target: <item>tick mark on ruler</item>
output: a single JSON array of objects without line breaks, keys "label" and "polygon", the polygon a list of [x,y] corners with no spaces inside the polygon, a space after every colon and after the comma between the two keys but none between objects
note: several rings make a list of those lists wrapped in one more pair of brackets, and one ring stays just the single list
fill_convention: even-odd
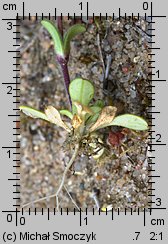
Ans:
[{"label": "tick mark on ruler", "polygon": [[144,207],[144,226],[146,226],[146,209]]},{"label": "tick mark on ruler", "polygon": [[7,147],[1,147],[5,149],[6,148],[6,149],[10,149],[21,148],[17,146],[12,146],[10,147],[11,146]]},{"label": "tick mark on ruler", "polygon": [[12,178],[7,180],[12,181],[14,180],[15,181],[21,180],[17,178],[13,179]]}]

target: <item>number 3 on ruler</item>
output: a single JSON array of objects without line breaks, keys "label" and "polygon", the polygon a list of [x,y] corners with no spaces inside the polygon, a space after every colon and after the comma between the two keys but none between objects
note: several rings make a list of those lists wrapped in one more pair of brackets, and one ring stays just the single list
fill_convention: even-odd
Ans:
[{"label": "number 3 on ruler", "polygon": [[7,22],[8,28],[7,26],[7,30],[12,30],[13,25],[12,22]]}]

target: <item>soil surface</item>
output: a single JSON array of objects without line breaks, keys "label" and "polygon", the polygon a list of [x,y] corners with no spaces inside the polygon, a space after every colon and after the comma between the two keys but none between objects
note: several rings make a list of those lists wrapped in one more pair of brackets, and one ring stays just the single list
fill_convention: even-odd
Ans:
[{"label": "soil surface", "polygon": [[[91,80],[95,87],[95,96],[94,100],[103,99],[107,105],[117,106],[117,114],[130,113],[141,116],[149,122],[148,115],[150,84],[148,80],[151,70],[148,63],[150,59],[149,50],[150,33],[148,31],[149,23],[142,18],[135,18],[120,19],[96,20],[96,24],[91,21],[85,24],[87,28],[86,32],[75,37],[71,43],[71,52],[69,62],[69,72],[71,80],[77,77],[81,77]],[[149,207],[150,198],[148,189],[150,186],[148,181],[149,168],[148,163],[148,132],[137,132],[122,128],[112,127],[100,131],[100,136],[113,159],[97,162],[93,158],[83,154],[78,156],[72,170],[68,174],[65,183],[67,190],[79,208],[90,210],[100,208],[117,209],[124,210],[124,208],[142,209]],[[57,191],[66,165],[73,153],[66,149],[67,132],[58,127],[41,120],[31,118],[21,113],[21,134],[19,138],[21,142],[21,196],[21,206],[47,196],[48,198],[42,201],[30,204],[27,208],[35,209],[48,208],[52,209],[56,207],[55,197],[49,197]],[[21,85],[21,105],[26,105],[43,111],[46,105],[52,105],[58,109],[69,108],[67,96],[65,91],[63,78],[60,67],[56,60],[52,40],[47,32],[34,17],[31,21],[27,19],[20,21],[21,43],[20,49],[21,53],[20,69]],[[64,188],[60,195],[60,206],[64,209],[74,210],[75,206]],[[73,24],[73,20],[63,19],[64,31]]]}]

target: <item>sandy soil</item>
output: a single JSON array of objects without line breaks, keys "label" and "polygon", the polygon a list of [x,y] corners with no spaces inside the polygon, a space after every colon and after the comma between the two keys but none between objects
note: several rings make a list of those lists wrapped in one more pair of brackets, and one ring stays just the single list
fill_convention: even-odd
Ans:
[{"label": "sandy soil", "polygon": [[[92,81],[95,86],[95,99],[101,98],[108,104],[116,106],[118,110],[118,114],[129,113],[140,115],[148,120],[148,107],[150,103],[148,97],[149,87],[148,76],[151,71],[148,64],[148,51],[150,37],[146,33],[149,24],[143,19],[131,18],[116,20],[109,19],[98,22],[98,27],[94,24],[86,24],[87,31],[73,39],[71,46],[71,52],[69,64],[69,71],[71,79],[81,76]],[[120,208],[121,212],[125,208],[143,208],[149,206],[148,187],[148,172],[149,168],[147,158],[148,132],[135,132],[121,128],[108,128],[101,131],[100,135],[113,158],[100,163],[85,155],[80,155],[76,160],[74,165],[75,175],[73,175],[73,171],[68,173],[66,181],[66,186],[77,205],[83,209],[87,207],[88,209],[111,206],[115,209]],[[65,145],[67,134],[64,130],[46,122],[29,118],[21,114],[21,147],[22,151],[21,158],[21,206],[27,203],[55,193],[58,188],[66,164],[71,156],[71,152],[67,150]],[[31,22],[27,19],[20,21],[21,43],[21,60],[20,65],[21,87],[21,104],[30,106],[42,110],[49,104],[54,106],[58,109],[69,107],[64,87],[62,74],[55,57],[52,40],[40,23],[33,18]],[[107,143],[110,131],[121,131],[124,135],[123,140],[115,147]],[[64,211],[68,206],[70,212],[75,206],[65,190],[60,193],[60,204]],[[32,208],[52,208],[56,206],[55,198],[49,198],[45,200],[28,206]],[[64,18],[64,29],[68,28],[73,22]],[[106,80],[104,76],[104,70],[106,74]]]}]

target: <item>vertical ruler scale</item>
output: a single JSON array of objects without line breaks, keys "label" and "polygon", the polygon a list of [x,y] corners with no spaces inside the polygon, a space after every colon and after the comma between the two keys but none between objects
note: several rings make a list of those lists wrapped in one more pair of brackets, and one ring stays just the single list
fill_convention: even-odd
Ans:
[{"label": "vertical ruler scale", "polygon": [[[7,30],[11,32],[13,41],[12,45],[10,49],[8,52],[11,56],[12,63],[12,67],[11,68],[13,72],[13,74],[10,82],[3,82],[2,84],[7,86],[7,95],[11,96],[12,98],[12,106],[10,106],[12,111],[11,112],[8,116],[11,120],[12,128],[12,146],[3,146],[2,148],[7,150],[9,160],[11,161],[10,163],[13,168],[11,177],[8,178],[8,181],[11,183],[13,191],[12,193],[13,207],[16,208],[20,207],[19,203],[20,199],[20,173],[18,170],[19,166],[18,163],[20,160],[20,156],[19,158],[20,152],[20,148],[19,133],[18,133],[20,121],[20,114],[18,113],[19,109],[18,106],[20,102],[19,100],[20,94],[19,96],[18,92],[20,88],[17,86],[20,85],[20,73],[19,75],[20,70],[19,68],[20,52],[18,49],[20,40],[19,33],[17,30],[18,25],[16,21],[18,20],[18,13],[15,20],[14,18],[8,19],[4,19],[6,22]],[[16,11],[16,5],[9,5],[5,4],[7,5],[3,5],[3,8]]]},{"label": "vertical ruler scale", "polygon": [[19,51],[20,43],[20,33],[18,30],[19,25],[18,22],[18,13],[16,19],[16,24],[14,24],[15,30],[14,32],[13,30],[13,34],[15,34],[14,41],[15,39],[15,44],[13,44],[14,49],[15,47],[16,56],[16,60],[13,64],[14,69],[13,70],[13,71],[15,74],[14,78],[16,82],[16,84],[15,88],[13,88],[14,95],[13,96],[14,100],[13,102],[14,106],[13,111],[15,112],[16,118],[17,119],[13,120],[14,125],[13,130],[13,135],[15,138],[16,139],[12,142],[16,144],[17,150],[12,154],[16,157],[13,160],[14,165],[13,166],[13,167],[15,171],[13,174],[16,176],[16,183],[12,185],[15,189],[13,192],[14,195],[13,200],[15,200],[15,204],[13,206],[17,208],[21,207],[20,206],[19,201],[20,203],[20,186],[21,188],[20,179],[20,170],[19,172],[20,164],[19,166],[20,158],[20,139],[19,141],[20,132],[19,134],[20,128],[20,118],[19,109],[18,107],[20,103],[20,92],[19,94],[20,86],[20,49]]},{"label": "vertical ruler scale", "polygon": [[[5,71],[11,74],[9,78],[2,80],[3,90],[8,98],[9,104],[8,102],[4,104],[4,108],[9,108],[6,109],[8,120],[7,118],[9,124],[8,129],[8,134],[6,130],[6,136],[3,136],[4,142],[2,147],[5,154],[5,160],[1,162],[7,162],[6,166],[9,167],[8,173],[10,172],[7,177],[10,187],[10,191],[6,191],[11,194],[8,203],[10,202],[10,206],[6,205],[10,210],[17,207],[16,200],[18,200],[19,196],[16,189],[16,186],[19,185],[19,175],[16,171],[16,155],[19,148],[19,144],[16,140],[16,129],[15,129],[17,121],[19,120],[19,114],[17,114],[16,108],[17,102],[16,104],[17,88],[18,78],[16,74],[16,64],[18,59],[18,55],[19,51],[16,50],[16,18],[10,16],[10,14],[3,19],[5,26],[5,30],[10,34],[11,38],[7,39],[8,47],[3,54],[3,59],[2,63],[5,63],[5,57],[8,57],[8,61],[4,67],[8,69]],[[16,17],[16,11],[17,7],[16,4],[10,4],[4,3],[2,6],[3,11],[10,13],[14,12]],[[6,138],[10,139],[7,141],[4,139]]]},{"label": "vertical ruler scale", "polygon": [[[150,20],[151,24],[149,28],[148,27],[149,34],[152,40],[150,40],[149,44],[151,44],[149,50],[151,51],[149,54],[149,59],[150,57],[149,64],[150,71],[149,78],[148,78],[151,84],[150,87],[151,87],[151,91],[149,94],[149,99],[151,102],[151,104],[149,106],[149,116],[151,123],[151,128],[149,132],[150,137],[149,150],[148,148],[149,155],[148,157],[150,161],[149,162],[149,169],[148,171],[152,173],[147,177],[149,178],[148,182],[151,184],[148,189],[148,194],[151,198],[151,201],[148,202],[151,204],[152,204],[152,209],[155,203],[156,196],[154,190],[155,192],[155,185],[157,180],[156,180],[154,176],[155,168],[154,166],[155,164],[153,159],[156,157],[152,155],[155,151],[155,150],[152,145],[152,141],[155,140],[155,135],[154,137],[155,129],[155,122],[154,124],[155,116],[155,106],[153,102],[155,100],[154,96],[155,94],[153,91],[155,86],[153,83],[153,78],[155,75],[154,70],[155,70],[153,57],[155,56],[155,47],[154,47],[156,43],[154,40],[155,35],[154,33],[155,27],[154,29],[155,22],[153,16],[153,4],[151,1],[151,7],[150,5],[151,12],[150,16],[151,22]],[[145,11],[146,10],[149,8],[148,3],[144,3],[143,7]]]},{"label": "vertical ruler scale", "polygon": [[[160,243],[167,243],[167,235],[166,231],[168,221],[166,199],[164,192],[167,194],[166,183],[164,172],[166,171],[166,158],[158,156],[164,154],[167,143],[166,131],[158,126],[159,123],[164,125],[166,105],[163,110],[163,99],[166,89],[167,91],[166,75],[160,65],[163,61],[161,56],[163,47],[160,43],[160,37],[158,37],[158,22],[165,26],[165,20],[166,16],[160,11],[157,13],[159,1],[142,1],[138,4],[131,0],[129,5],[120,1],[112,4],[108,3],[98,7],[98,3],[94,6],[95,2],[80,1],[76,4],[72,3],[68,6],[70,2],[53,3],[49,6],[45,3],[41,3],[41,6],[37,6],[33,1],[26,1],[22,2],[12,3],[2,2],[1,7],[2,16],[1,25],[2,38],[4,45],[1,52],[1,60],[4,67],[1,83],[1,107],[3,124],[1,127],[1,149],[3,170],[1,183],[4,192],[2,202],[2,220],[4,224],[1,235],[2,243],[13,241],[17,243],[24,243],[24,241],[38,241],[45,240],[49,242],[75,240],[80,243],[89,242],[101,243],[106,240],[107,242],[114,241],[121,243],[127,238],[128,242],[139,240],[145,243],[154,240]],[[72,212],[67,211],[58,213],[53,209],[47,208],[46,212],[44,209],[31,211],[29,207],[26,212],[20,204],[20,194],[21,190],[20,177],[20,115],[19,111],[20,97],[20,48],[19,18],[23,20],[31,20],[32,16],[38,20],[39,15],[44,20],[44,16],[50,20],[52,15],[56,21],[57,16],[67,16],[69,20],[71,15],[72,17],[80,16],[82,20],[88,21],[90,15],[94,19],[96,15],[101,20],[104,15],[107,19],[109,15],[116,19],[127,18],[127,16],[137,17],[144,16],[145,20],[149,22],[148,33],[144,33],[149,36],[149,68],[150,72],[148,78],[150,84],[148,93],[149,101],[148,111],[150,124],[149,138],[150,140],[147,154],[148,158],[149,173],[148,178],[149,185],[148,194],[151,200],[148,202],[151,207],[142,209],[143,211],[124,208],[126,209],[122,213],[118,207],[118,211],[111,210],[103,212],[95,209],[91,212],[81,210]],[[67,4],[68,8],[64,9]]]},{"label": "vertical ruler scale", "polygon": [[158,121],[163,121],[163,125],[164,123],[163,114],[165,114],[165,110],[161,107],[161,94],[164,94],[162,90],[167,89],[167,85],[165,77],[166,77],[166,73],[164,73],[164,67],[159,64],[161,57],[162,51],[163,53],[161,42],[158,31],[160,28],[161,22],[166,16],[162,15],[160,16],[155,14],[156,12],[153,13],[153,3],[151,3],[152,28],[151,30],[153,38],[152,39],[152,46],[151,48],[153,56],[152,55],[152,60],[150,63],[152,71],[151,70],[152,94],[152,103],[151,110],[152,108],[151,114],[153,125],[151,131],[151,141],[149,145],[151,153],[150,157],[153,161],[149,163],[152,165],[152,174],[149,179],[153,186],[151,190],[152,202],[151,200],[152,206],[152,210],[155,210],[159,212],[167,209],[163,205],[163,201],[165,200],[164,195],[161,196],[160,192],[157,187],[162,180],[162,176],[160,173],[160,164],[165,162],[165,157],[163,157],[161,151],[165,150],[165,146],[167,145],[167,141],[165,137],[165,131],[159,126]]}]

